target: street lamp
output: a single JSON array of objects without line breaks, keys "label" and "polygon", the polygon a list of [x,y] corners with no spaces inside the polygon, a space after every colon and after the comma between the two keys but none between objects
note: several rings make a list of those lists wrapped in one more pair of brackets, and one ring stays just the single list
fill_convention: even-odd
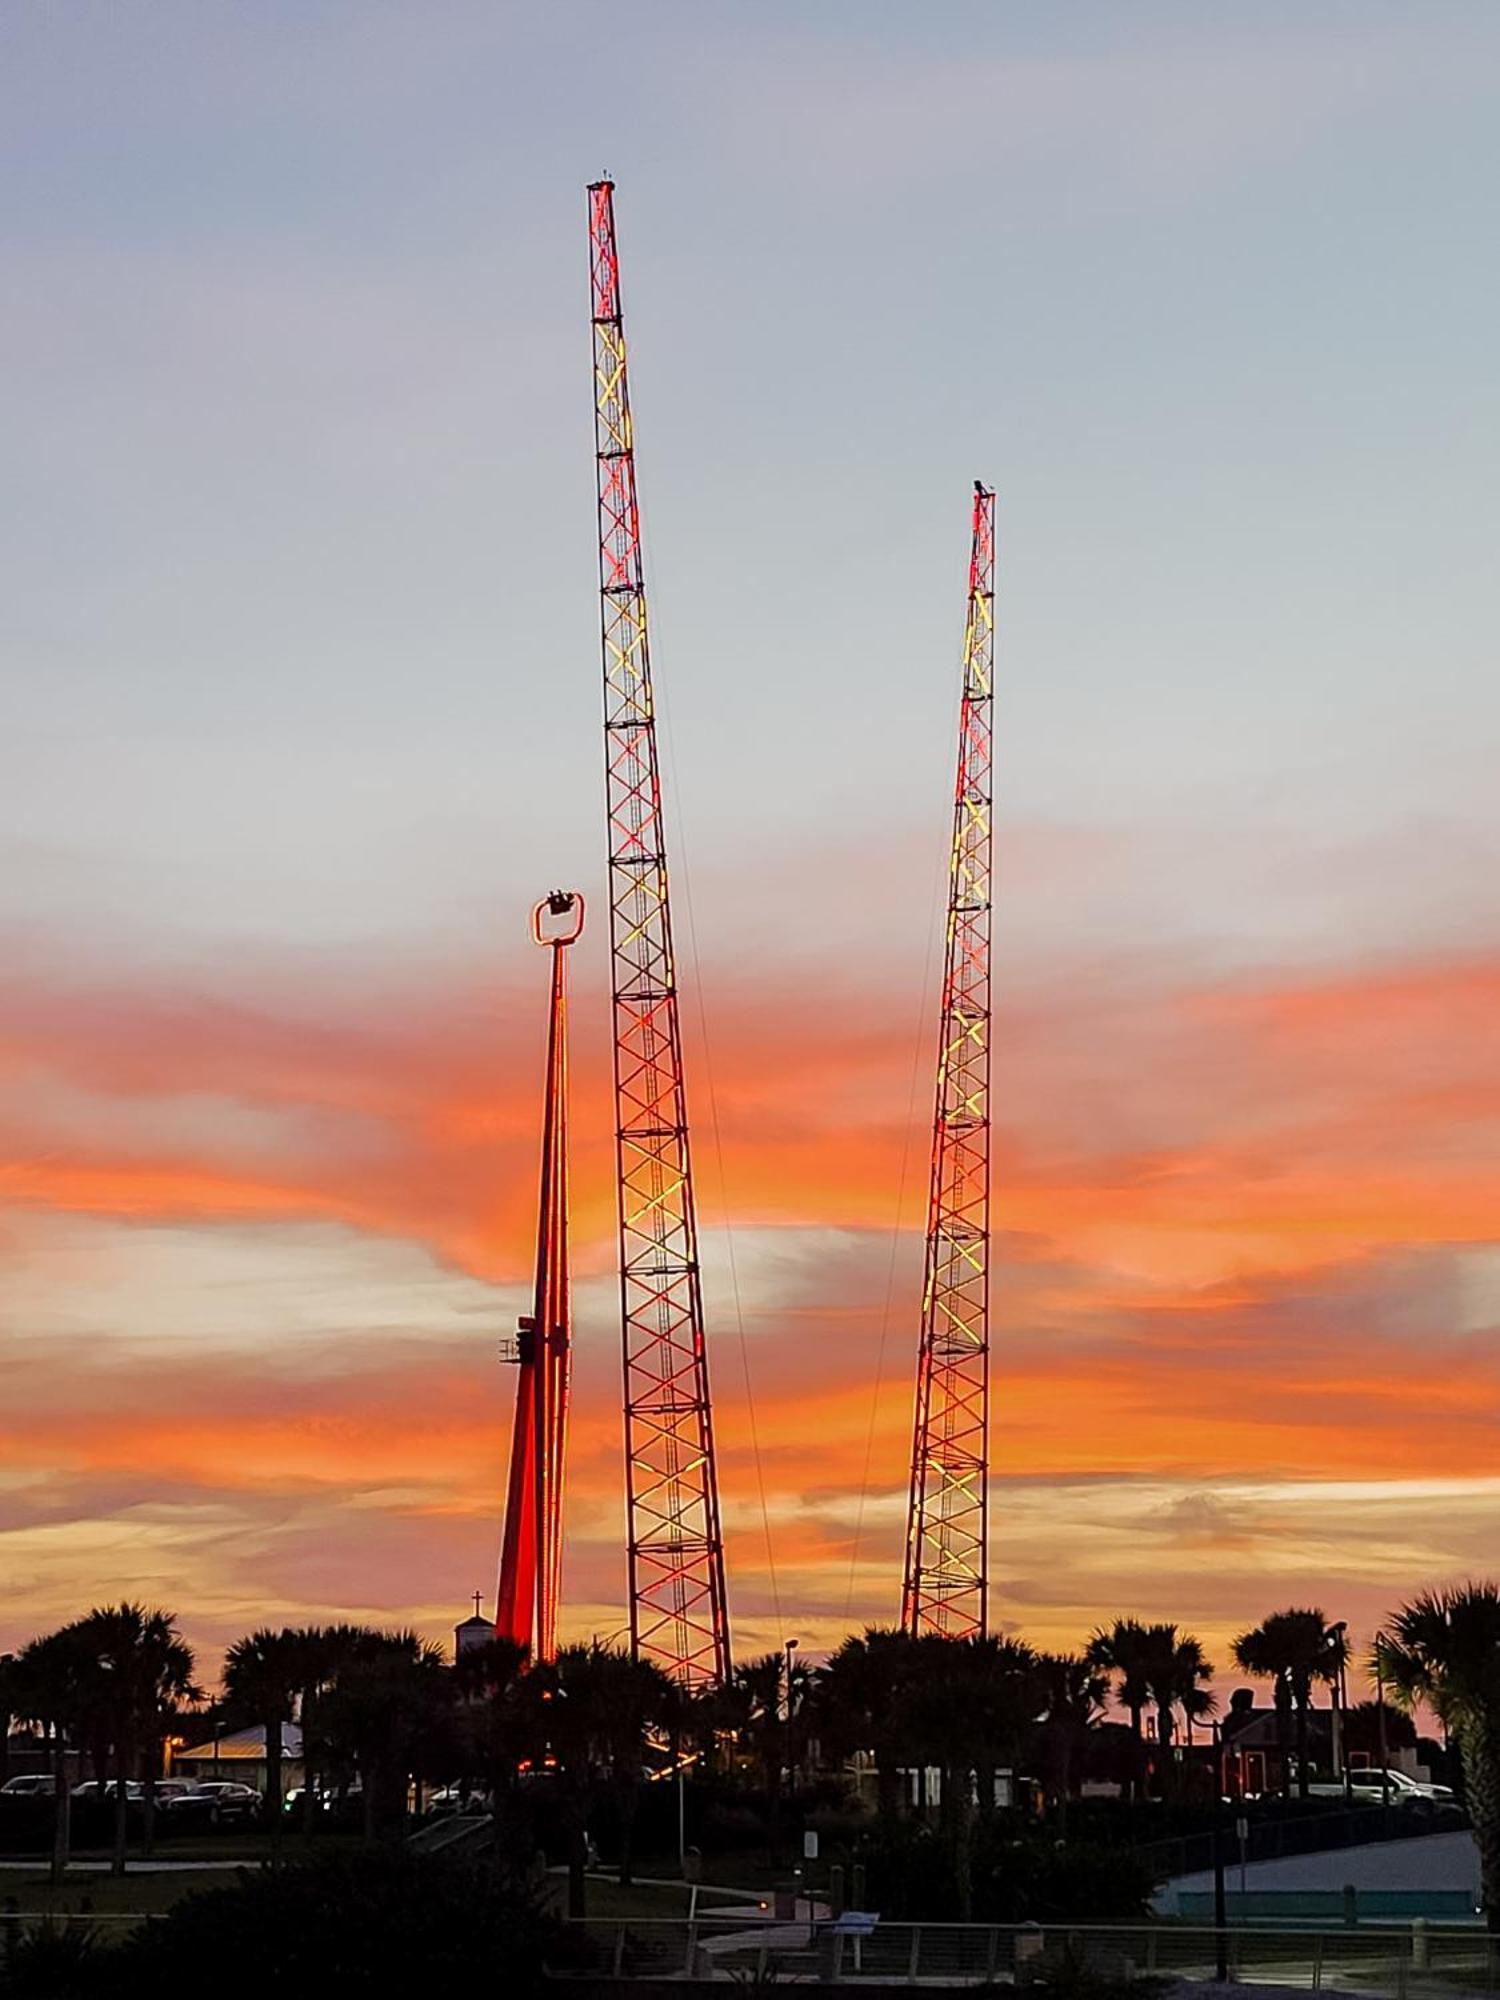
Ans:
[{"label": "street lamp", "polygon": [[1345,1662],[1347,1654],[1347,1621],[1339,1621],[1327,1628],[1327,1635],[1335,1651],[1332,1691],[1333,1724],[1332,1732],[1333,1777],[1343,1781],[1347,1807],[1352,1804],[1351,1783],[1344,1747],[1345,1677]]},{"label": "street lamp", "polygon": [[[794,1657],[801,1641],[794,1637],[784,1641],[785,1669],[785,1740],[786,1784],[788,1799],[792,1797],[795,1780],[793,1762],[792,1724],[792,1677]],[[794,1872],[800,1875],[800,1869]]]},{"label": "street lamp", "polygon": [[1374,1660],[1376,1672],[1378,1741],[1381,1766],[1382,1790],[1383,1834],[1389,1831],[1390,1785],[1385,1713],[1382,1634],[1377,1634],[1374,1646]]}]

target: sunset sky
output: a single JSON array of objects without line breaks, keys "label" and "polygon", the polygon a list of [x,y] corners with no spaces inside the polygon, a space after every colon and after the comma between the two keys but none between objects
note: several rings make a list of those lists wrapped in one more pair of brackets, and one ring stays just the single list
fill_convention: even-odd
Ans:
[{"label": "sunset sky", "polygon": [[524,927],[534,897],[564,883],[595,904],[575,960],[576,1391],[564,1631],[617,1635],[625,1620],[584,183],[615,176],[657,654],[736,1651],[821,1646],[897,1611],[970,483],[999,489],[993,1601],[1006,1628],[1061,1645],[1117,1613],[1179,1619],[1224,1660],[1227,1635],[1287,1602],[1320,1603],[1359,1640],[1412,1587],[1495,1568],[1500,1499],[1500,565],[1496,561],[1500,13],[1486,0],[1002,4],[508,5],[502,0],[156,0],[150,8],[14,0],[0,20],[5,725],[0,754],[0,1650],[109,1596],[171,1605],[207,1662],[251,1625],[353,1617],[446,1631],[494,1581],[512,1378],[495,1357],[529,1290],[546,970]]}]

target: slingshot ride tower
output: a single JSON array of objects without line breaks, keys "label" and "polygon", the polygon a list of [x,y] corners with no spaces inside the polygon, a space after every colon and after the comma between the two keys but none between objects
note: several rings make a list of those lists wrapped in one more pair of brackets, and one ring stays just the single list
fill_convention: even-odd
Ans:
[{"label": "slingshot ride tower", "polygon": [[576,892],[555,891],[536,905],[532,915],[532,939],[552,953],[536,1267],[533,1312],[521,1320],[513,1354],[518,1375],[495,1630],[498,1636],[526,1646],[533,1664],[554,1658],[561,1582],[563,1484],[571,1354],[568,1242],[568,1088],[565,953],[583,931],[584,901]]},{"label": "slingshot ride tower", "polygon": [[946,943],[902,1616],[906,1632],[960,1638],[985,1635],[987,1624],[989,1361],[992,765],[994,618],[994,492],[975,482],[956,781],[948,889]]},{"label": "slingshot ride tower", "polygon": [[631,1645],[689,1688],[722,1683],[729,1672],[729,1634],[693,1179],[691,1164],[631,412],[612,186],[606,178],[588,189],[608,843],[609,894],[627,1493],[627,1544]]}]

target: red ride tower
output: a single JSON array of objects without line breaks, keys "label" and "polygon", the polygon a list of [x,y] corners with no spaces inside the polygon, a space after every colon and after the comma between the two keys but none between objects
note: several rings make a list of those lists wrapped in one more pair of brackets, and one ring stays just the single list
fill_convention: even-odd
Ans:
[{"label": "red ride tower", "polygon": [[533,1664],[554,1658],[561,1579],[563,1483],[571,1353],[568,1241],[567,1041],[565,951],[582,933],[584,898],[573,892],[554,891],[532,913],[532,939],[550,950],[552,961],[535,1286],[532,1314],[520,1321],[515,1357],[519,1366],[495,1632],[528,1648]]},{"label": "red ride tower", "polygon": [[626,1449],[631,1651],[649,1654],[686,1686],[721,1683],[729,1670],[729,1633],[672,931],[612,182],[603,179],[588,189],[595,391],[596,444]]},{"label": "red ride tower", "polygon": [[975,482],[956,789],[949,876],[946,949],[902,1616],[905,1631],[957,1637],[983,1636],[987,1625],[991,946],[994,492]]}]

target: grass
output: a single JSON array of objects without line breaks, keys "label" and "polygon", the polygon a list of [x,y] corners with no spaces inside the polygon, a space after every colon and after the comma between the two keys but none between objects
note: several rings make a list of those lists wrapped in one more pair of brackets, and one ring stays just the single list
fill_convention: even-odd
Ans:
[{"label": "grass", "polygon": [[160,1914],[191,1891],[211,1887],[231,1877],[203,1871],[165,1871],[114,1878],[106,1874],[72,1875],[54,1889],[44,1869],[33,1875],[7,1868],[0,1877],[0,1905],[14,1904],[21,1914],[77,1915],[84,1918]]},{"label": "grass", "polygon": [[[586,1909],[589,1920],[666,1918],[681,1919],[687,1917],[690,1892],[687,1884],[637,1883],[624,1888],[611,1876],[594,1872],[587,1878]],[[704,1886],[699,1891],[698,1908],[703,1911],[720,1906],[741,1904],[745,1900],[733,1892]],[[565,1908],[566,1888],[564,1880],[553,1877],[558,1910]]]}]

